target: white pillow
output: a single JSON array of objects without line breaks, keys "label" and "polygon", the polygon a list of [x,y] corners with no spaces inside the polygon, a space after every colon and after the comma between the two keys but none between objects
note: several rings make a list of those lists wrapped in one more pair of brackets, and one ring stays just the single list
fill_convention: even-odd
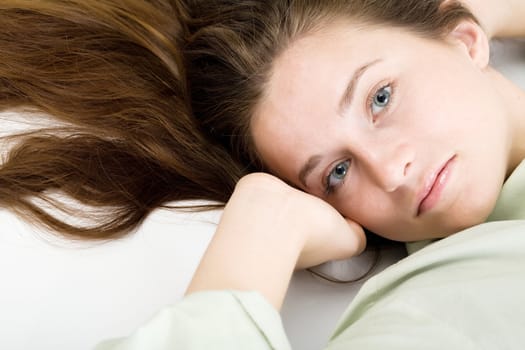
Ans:
[{"label": "white pillow", "polygon": [[0,307],[0,348],[14,350],[41,349],[72,349],[79,350],[92,348],[101,339],[126,335],[138,327],[164,306],[174,302],[181,297],[212,235],[219,213],[211,212],[198,214],[178,213],[161,210],[154,212],[137,232],[121,240],[100,244],[80,244],[63,241],[30,227],[3,209],[0,213],[0,274],[1,278]]}]

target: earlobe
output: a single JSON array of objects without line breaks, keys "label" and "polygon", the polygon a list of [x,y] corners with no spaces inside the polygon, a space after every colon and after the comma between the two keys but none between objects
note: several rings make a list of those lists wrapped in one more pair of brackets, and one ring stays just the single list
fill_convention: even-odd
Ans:
[{"label": "earlobe", "polygon": [[488,37],[480,26],[471,21],[461,21],[448,36],[457,44],[458,43],[464,47],[470,57],[479,68],[484,69],[489,65],[490,55],[490,47]]}]

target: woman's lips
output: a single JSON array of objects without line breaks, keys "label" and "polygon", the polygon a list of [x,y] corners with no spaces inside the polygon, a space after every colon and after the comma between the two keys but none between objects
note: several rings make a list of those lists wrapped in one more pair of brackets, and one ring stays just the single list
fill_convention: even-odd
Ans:
[{"label": "woman's lips", "polygon": [[438,171],[431,174],[425,184],[425,186],[419,198],[421,198],[418,207],[417,216],[419,216],[430,210],[437,204],[441,197],[441,195],[450,177],[451,173],[456,157],[454,156],[448,160]]}]

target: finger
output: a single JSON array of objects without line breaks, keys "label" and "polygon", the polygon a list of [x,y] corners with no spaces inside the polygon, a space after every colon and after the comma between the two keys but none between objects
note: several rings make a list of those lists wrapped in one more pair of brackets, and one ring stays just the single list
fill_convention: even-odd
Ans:
[{"label": "finger", "polygon": [[352,233],[352,237],[355,241],[355,245],[356,249],[354,254],[352,255],[355,256],[361,254],[365,249],[367,244],[367,240],[366,235],[362,226],[351,220],[346,218],[344,218],[349,226]]}]

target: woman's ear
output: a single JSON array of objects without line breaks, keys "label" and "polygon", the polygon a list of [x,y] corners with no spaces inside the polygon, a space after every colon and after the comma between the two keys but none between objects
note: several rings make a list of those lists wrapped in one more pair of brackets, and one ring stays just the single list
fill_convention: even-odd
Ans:
[{"label": "woman's ear", "polygon": [[464,20],[459,23],[449,35],[449,39],[455,44],[458,44],[465,49],[472,60],[480,69],[484,69],[489,65],[490,55],[490,47],[488,38],[486,34],[480,26],[472,21]]}]

